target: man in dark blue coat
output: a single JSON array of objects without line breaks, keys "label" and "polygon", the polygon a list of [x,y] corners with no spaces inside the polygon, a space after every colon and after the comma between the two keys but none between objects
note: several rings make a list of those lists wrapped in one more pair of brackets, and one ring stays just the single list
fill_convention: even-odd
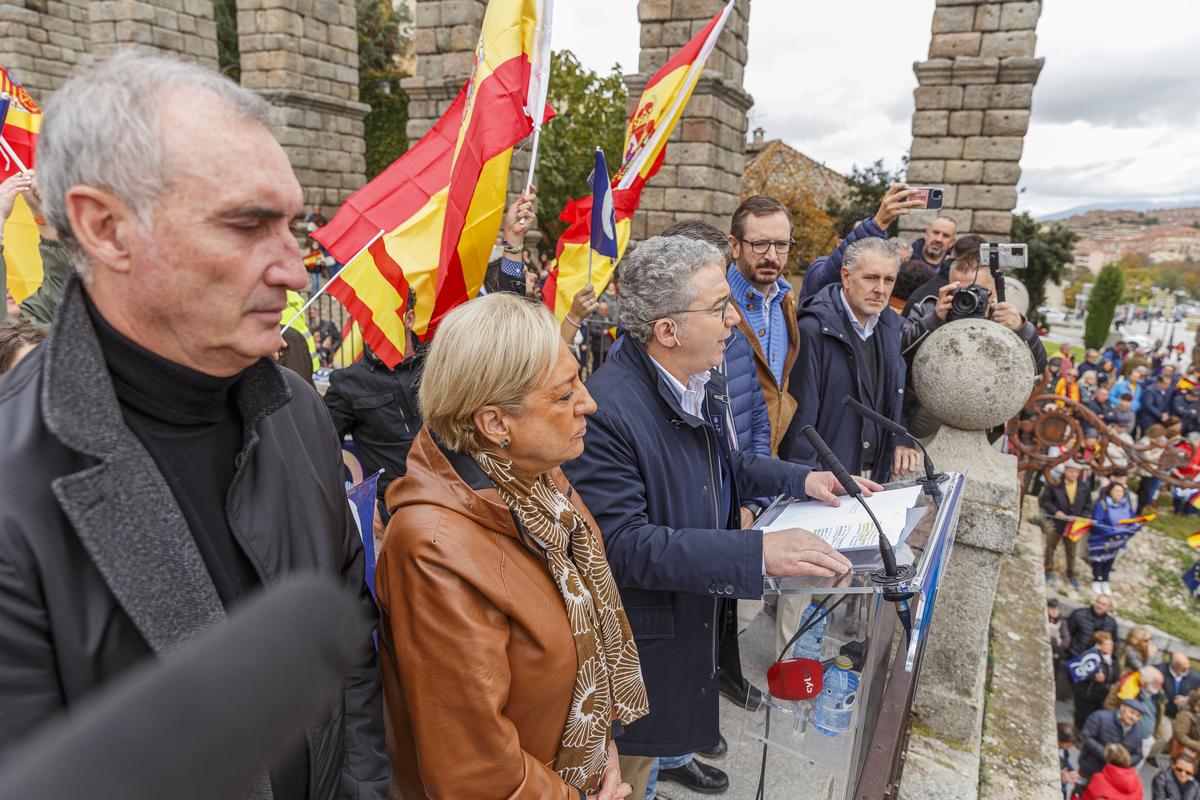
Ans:
[{"label": "man in dark blue coat", "polygon": [[1176,390],[1172,396],[1170,408],[1172,414],[1180,419],[1182,423],[1182,431],[1185,435],[1200,430],[1200,386],[1193,386],[1183,391]]},{"label": "man in dark blue coat", "polygon": [[[563,467],[597,520],[638,648],[651,711],[617,738],[624,778],[634,785],[634,797],[641,797],[653,758],[713,749],[719,742],[717,664],[722,637],[736,636],[736,598],[760,598],[763,574],[832,576],[848,571],[850,562],[812,534],[796,529],[766,533],[740,529],[740,497],[783,494],[835,503],[839,485],[832,474],[734,449],[725,379],[713,368],[722,361],[725,341],[738,319],[720,254],[713,246],[681,237],[654,237],[641,244],[624,262],[621,314],[628,341],[586,384],[598,407],[588,424],[583,455]],[[711,793],[725,790],[729,779],[717,769],[692,761],[689,775],[670,777]],[[868,481],[860,482],[868,490],[881,488]]]},{"label": "man in dark blue coat", "polygon": [[806,271],[798,299],[800,303],[813,296],[828,284],[839,282],[844,256],[847,249],[856,242],[869,237],[875,237],[887,240],[887,229],[896,219],[909,213],[909,208],[919,208],[924,201],[907,199],[911,192],[903,182],[891,187],[884,196],[879,209],[874,216],[864,214],[851,219],[843,230],[835,250],[828,255],[819,257],[812,262]]},{"label": "man in dark blue coat", "polygon": [[1153,383],[1147,382],[1143,387],[1142,402],[1137,414],[1138,427],[1144,432],[1155,424],[1169,424],[1170,415],[1171,385],[1171,377],[1165,374],[1159,376]]},{"label": "man in dark blue coat", "polygon": [[1082,727],[1079,763],[1079,773],[1085,781],[1105,767],[1104,750],[1108,744],[1121,744],[1130,754],[1130,766],[1135,766],[1143,759],[1142,734],[1137,723],[1141,719],[1142,709],[1137,700],[1127,699],[1115,710],[1099,710],[1092,713]]}]

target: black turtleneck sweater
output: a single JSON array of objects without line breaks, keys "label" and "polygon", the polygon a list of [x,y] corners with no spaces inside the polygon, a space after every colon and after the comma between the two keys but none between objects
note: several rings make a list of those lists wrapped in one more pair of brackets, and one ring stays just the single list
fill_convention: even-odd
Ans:
[{"label": "black turtleneck sweater", "polygon": [[[235,388],[242,374],[223,379],[200,373],[154,354],[123,336],[104,320],[89,298],[87,304],[126,425],[145,447],[162,474],[180,508],[221,601],[228,611],[239,599],[261,584],[261,579],[230,527],[227,515],[227,500],[243,444],[243,421],[237,406]],[[308,796],[308,756],[306,743],[278,768],[270,771],[274,800],[302,800]]]}]

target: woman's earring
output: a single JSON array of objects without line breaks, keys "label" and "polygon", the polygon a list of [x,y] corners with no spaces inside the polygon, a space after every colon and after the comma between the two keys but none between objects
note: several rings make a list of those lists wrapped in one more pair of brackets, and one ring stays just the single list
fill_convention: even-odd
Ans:
[{"label": "woman's earring", "polygon": [[500,444],[502,448],[507,449],[510,445],[510,439],[505,437]]}]

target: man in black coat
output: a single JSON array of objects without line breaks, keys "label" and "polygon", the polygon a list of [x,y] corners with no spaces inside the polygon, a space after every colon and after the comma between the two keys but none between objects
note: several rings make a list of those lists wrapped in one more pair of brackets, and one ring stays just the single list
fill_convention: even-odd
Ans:
[{"label": "man in black coat", "polygon": [[[739,321],[719,251],[707,243],[680,237],[654,237],[642,243],[622,264],[621,318],[628,341],[588,380],[587,387],[598,407],[588,422],[583,455],[562,467],[596,518],[638,648],[651,711],[617,737],[624,779],[634,785],[634,797],[641,797],[653,758],[679,756],[716,747],[719,741],[717,664],[723,637],[737,637],[736,598],[759,599],[764,575],[834,575],[849,570],[849,562],[812,534],[795,529],[768,533],[741,529],[740,498],[787,494],[835,503],[839,485],[832,474],[734,449],[725,379],[717,370],[730,331]],[[708,793],[724,791],[729,778],[715,768],[693,761],[677,770],[660,771],[660,779],[675,780]],[[859,481],[869,489],[881,488],[868,481]]]},{"label": "man in black coat", "polygon": [[1183,652],[1176,652],[1172,656],[1166,669],[1162,670],[1164,682],[1164,693],[1167,698],[1165,712],[1167,717],[1175,719],[1178,711],[1188,709],[1187,697],[1192,690],[1200,687],[1200,673],[1193,669],[1189,659]]},{"label": "man in black coat", "polygon": [[1083,405],[1091,411],[1107,425],[1115,423],[1120,416],[1116,406],[1109,403],[1110,387],[1106,386],[1100,386],[1091,400],[1084,401]]},{"label": "man in black coat", "polygon": [[1075,568],[1075,558],[1076,542],[1064,536],[1070,518],[1076,517],[1089,518],[1092,506],[1091,500],[1092,478],[1081,479],[1082,466],[1073,460],[1068,460],[1064,465],[1063,475],[1057,485],[1046,484],[1040,499],[1043,516],[1041,524],[1045,537],[1045,556],[1044,569],[1047,583],[1053,583],[1054,553],[1061,539],[1066,555],[1067,568],[1066,575],[1072,586],[1078,587]]},{"label": "man in black coat", "polygon": [[1192,386],[1183,391],[1175,390],[1172,396],[1170,406],[1171,413],[1180,419],[1182,423],[1182,431],[1184,435],[1200,430],[1200,386]]},{"label": "man in black coat", "polygon": [[1117,626],[1115,620],[1108,613],[1112,605],[1111,596],[1100,595],[1095,598],[1093,605],[1077,609],[1068,617],[1067,625],[1071,640],[1068,652],[1068,659],[1074,659],[1093,646],[1092,634],[1097,631],[1107,631],[1116,641],[1117,635]]},{"label": "man in black coat", "polygon": [[423,364],[426,348],[412,333],[415,316],[415,292],[410,292],[404,317],[405,357],[393,370],[365,343],[362,358],[349,367],[332,371],[324,401],[340,439],[350,433],[367,474],[384,470],[377,484],[377,509],[380,521],[384,526],[390,518],[385,501],[386,487],[406,473],[406,459],[412,443],[423,424],[418,407],[416,382]]},{"label": "man in black coat", "polygon": [[830,284],[801,304],[797,319],[801,345],[788,388],[797,401],[797,411],[780,446],[780,458],[805,463],[817,463],[817,455],[800,430],[811,424],[850,473],[866,475],[879,482],[886,482],[893,471],[901,475],[917,468],[922,460],[908,438],[896,442],[896,436],[868,421],[841,402],[847,395],[903,426],[905,363],[900,357],[901,318],[887,306],[900,263],[894,247],[886,240],[870,236],[853,244],[845,253],[840,284]]},{"label": "man in black coat", "polygon": [[[58,89],[41,128],[38,156],[47,214],[82,273],[69,277],[47,341],[0,380],[0,463],[9,466],[0,494],[0,752],[19,746],[39,726],[75,710],[147,659],[165,659],[219,624],[251,594],[298,573],[322,575],[353,593],[362,608],[361,651],[330,714],[266,772],[248,796],[284,800],[386,797],[391,777],[384,744],[380,673],[370,634],[378,615],[365,580],[363,543],[348,513],[338,442],[320,398],[299,376],[274,364],[287,290],[304,287],[305,271],[288,223],[302,208],[302,193],[287,157],[270,132],[270,106],[259,97],[203,67],[124,52]],[[130,176],[156,176],[168,190],[144,197],[129,187]],[[107,157],[81,165],[79,149]],[[187,756],[204,764],[204,752]]]},{"label": "man in black coat", "polygon": [[1082,727],[1079,763],[1079,775],[1085,781],[1105,767],[1104,750],[1108,744],[1121,744],[1129,753],[1131,767],[1141,762],[1143,756],[1141,732],[1137,724],[1143,714],[1137,700],[1124,700],[1117,710],[1100,710],[1092,713]]}]

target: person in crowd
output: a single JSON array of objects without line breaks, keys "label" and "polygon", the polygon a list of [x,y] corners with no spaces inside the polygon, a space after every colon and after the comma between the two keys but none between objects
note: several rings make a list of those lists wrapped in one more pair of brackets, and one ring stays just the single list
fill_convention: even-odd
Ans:
[{"label": "person in crowd", "polygon": [[1146,374],[1142,376],[1139,380],[1144,379],[1149,373],[1151,362],[1144,349],[1140,347],[1136,347],[1131,355],[1124,360],[1120,369],[1120,375],[1123,377],[1129,377],[1137,368],[1145,368]]},{"label": "person in crowd", "polygon": [[1188,707],[1188,698],[1191,692],[1200,687],[1200,673],[1193,668],[1187,655],[1181,652],[1172,653],[1164,678],[1165,688],[1167,699],[1165,711],[1167,717],[1173,720],[1177,718],[1178,713]]},{"label": "person in crowd", "polygon": [[[1054,394],[1077,402],[1081,402],[1081,393],[1079,383],[1079,372],[1072,367],[1065,370],[1063,376],[1059,378],[1054,387]],[[1061,407],[1067,405],[1059,400],[1058,405]]]},{"label": "person in crowd", "polygon": [[849,247],[865,238],[874,237],[887,240],[887,229],[896,220],[909,213],[911,209],[920,208],[924,201],[907,199],[914,193],[903,182],[890,186],[881,200],[880,206],[875,214],[863,213],[853,217],[845,222],[834,250],[829,254],[817,258],[808,266],[798,298],[801,303],[816,294],[828,284],[840,284],[844,254]]},{"label": "person in crowd", "polygon": [[1151,786],[1151,800],[1200,800],[1200,787],[1194,779],[1196,765],[1193,757],[1181,753],[1171,759],[1171,768],[1163,771],[1154,777]]},{"label": "person in crowd", "polygon": [[1125,639],[1125,646],[1120,658],[1121,675],[1130,672],[1138,672],[1144,667],[1152,664],[1159,651],[1152,641],[1149,629],[1142,625],[1134,625],[1128,632]]},{"label": "person in crowd", "polygon": [[253,796],[314,799],[386,797],[391,774],[384,748],[381,683],[370,631],[378,612],[364,577],[364,546],[346,504],[340,449],[319,395],[298,376],[275,365],[286,291],[304,288],[305,272],[289,222],[300,213],[303,193],[285,153],[272,134],[272,109],[261,97],[203,66],[124,51],[58,87],[46,106],[38,144],[39,176],[48,217],[77,266],[66,282],[48,339],[4,378],[7,390],[0,400],[0,461],[22,465],[0,484],[0,569],[6,577],[0,608],[0,641],[5,677],[0,683],[0,751],[25,743],[34,727],[71,711],[152,658],[165,659],[218,624],[258,589],[299,573],[322,575],[355,596],[362,613],[361,648],[331,715],[269,769],[270,785]]},{"label": "person in crowd", "polygon": [[1093,370],[1082,373],[1078,381],[1081,402],[1085,402],[1093,398],[1100,387],[1097,370]]},{"label": "person in crowd", "polygon": [[46,333],[40,329],[21,323],[6,325],[0,325],[0,374],[4,374],[16,367],[18,363],[29,355],[39,343],[45,339]]},{"label": "person in crowd", "polygon": [[1064,373],[1074,368],[1074,358],[1071,346],[1065,342],[1060,345],[1059,350],[1056,354],[1060,359]]},{"label": "person in crowd", "polygon": [[1161,740],[1164,747],[1171,736],[1170,727],[1171,723],[1165,716],[1166,697],[1163,691],[1164,680],[1160,670],[1153,666],[1146,666],[1137,672],[1125,675],[1119,684],[1111,687],[1103,707],[1109,710],[1117,708],[1123,700],[1131,694],[1130,690],[1136,688],[1135,700],[1142,709],[1142,715],[1139,719],[1138,725],[1142,741],[1142,755],[1149,755],[1155,750],[1154,745],[1156,740]]},{"label": "person in crowd", "polygon": [[304,381],[315,388],[313,377],[312,357],[308,348],[308,341],[302,333],[293,326],[286,326],[281,334],[282,346],[276,353],[274,357],[276,361],[282,368],[290,370],[301,376]]},{"label": "person in crowd", "polygon": [[[932,277],[925,283],[917,287],[911,294],[901,315],[907,320],[913,315],[914,308],[920,305],[924,307],[923,314],[936,303],[939,291],[949,283],[948,272],[944,273],[940,270],[930,267],[933,272]],[[951,263],[962,255],[973,250],[977,250],[979,245],[987,241],[984,237],[977,235],[969,235],[958,239],[946,255],[946,259]],[[912,259],[921,264],[929,265],[919,259]]]},{"label": "person in crowd", "polygon": [[597,298],[608,304],[609,310],[609,317],[615,324],[619,321],[620,301],[619,297],[620,281],[620,277],[619,272],[614,271],[608,284]]},{"label": "person in crowd", "polygon": [[1111,595],[1111,588],[1108,581],[1118,550],[1124,548],[1128,540],[1115,544],[1108,538],[1115,534],[1133,534],[1141,527],[1137,524],[1119,524],[1135,516],[1126,485],[1115,481],[1102,489],[1092,511],[1091,518],[1095,522],[1088,532],[1088,559],[1093,571],[1091,590],[1094,595]]},{"label": "person in crowd", "polygon": [[1110,397],[1109,388],[1105,385],[1098,388],[1092,399],[1083,401],[1085,406],[1103,422],[1106,424],[1110,424],[1117,419],[1117,411],[1116,407],[1108,402]]},{"label": "person in crowd", "polygon": [[801,463],[817,463],[819,457],[799,430],[811,424],[850,472],[884,483],[893,472],[902,475],[918,468],[922,460],[909,439],[901,439],[871,423],[841,403],[847,395],[903,426],[902,408],[906,366],[900,356],[900,317],[888,307],[888,299],[900,263],[894,248],[885,239],[870,237],[860,240],[845,251],[841,284],[831,284],[800,304],[798,326],[800,353],[792,370],[789,386],[798,408],[780,448],[780,457]]},{"label": "person in crowd", "polygon": [[1057,723],[1056,729],[1058,745],[1058,751],[1060,770],[1060,778],[1064,799],[1066,798],[1069,788],[1080,780],[1079,774],[1072,766],[1070,762],[1070,750],[1077,748],[1080,741],[1080,732],[1075,726],[1067,723]]},{"label": "person in crowd", "polygon": [[903,261],[898,272],[889,305],[897,314],[903,315],[903,310],[912,294],[916,289],[931,280],[936,273],[934,269],[924,262],[913,259]]},{"label": "person in crowd", "polygon": [[912,259],[912,246],[908,241],[900,237],[896,236],[894,237],[889,237],[888,240],[895,248],[902,264]]},{"label": "person in crowd", "polygon": [[1080,791],[1080,783],[1090,781],[1092,776],[1102,771],[1106,763],[1106,750],[1109,745],[1117,744],[1125,749],[1129,766],[1135,766],[1142,761],[1141,736],[1138,724],[1142,714],[1142,707],[1135,699],[1124,700],[1116,710],[1100,709],[1091,714],[1081,728],[1081,740],[1078,770],[1081,780],[1076,787],[1076,792]]},{"label": "person in crowd", "polygon": [[1084,800],[1142,800],[1144,791],[1140,776],[1131,765],[1132,761],[1130,751],[1121,744],[1111,743],[1104,748],[1104,766],[1101,771],[1092,775],[1082,796]]},{"label": "person in crowd", "polygon": [[1173,392],[1170,403],[1170,413],[1176,418],[1180,420],[1181,426],[1181,431],[1184,435],[1195,432],[1200,432],[1200,384],[1181,391],[1177,389]]},{"label": "person in crowd", "polygon": [[1098,378],[1102,384],[1110,388],[1114,386],[1120,376],[1116,363],[1112,358],[1103,358],[1100,362],[1098,371]]},{"label": "person in crowd", "polygon": [[[761,387],[768,410],[771,426],[771,454],[775,455],[795,412],[796,404],[794,396],[788,392],[790,374],[799,351],[796,311],[790,285],[782,277],[792,243],[793,224],[785,205],[768,195],[755,195],[742,202],[732,216],[729,240],[734,259],[733,268],[727,270],[727,279],[736,311],[736,325],[752,346]],[[625,279],[628,285],[629,275],[626,270]]]},{"label": "person in crowd", "polygon": [[1085,352],[1085,356],[1083,361],[1077,365],[1080,373],[1081,377],[1089,372],[1100,372],[1100,367],[1099,360],[1100,356],[1099,351],[1093,348],[1088,348]]},{"label": "person in crowd", "polygon": [[1065,669],[1065,659],[1070,643],[1070,635],[1066,625],[1066,618],[1062,615],[1060,604],[1057,598],[1047,598],[1047,627],[1049,634],[1051,646],[1056,688],[1056,695],[1059,700],[1068,700],[1071,694],[1069,688],[1070,682]]},{"label": "person in crowd", "polygon": [[1172,424],[1170,409],[1172,391],[1170,376],[1160,374],[1156,380],[1148,381],[1149,385],[1143,389],[1142,402],[1137,414],[1137,421],[1140,430],[1144,432],[1154,425],[1160,423],[1168,427]]},{"label": "person in crowd", "polygon": [[[1118,401],[1114,416],[1115,417],[1110,423],[1110,425],[1123,427],[1123,432],[1133,431],[1136,426],[1136,412],[1133,407],[1134,395],[1128,391],[1124,391],[1118,397]],[[1110,393],[1110,403],[1112,396]]]},{"label": "person in crowd", "polygon": [[[584,454],[564,466],[581,498],[593,509],[635,634],[652,712],[626,728],[618,742],[624,776],[634,787],[633,797],[642,799],[653,758],[709,750],[719,745],[717,667],[720,649],[737,640],[736,598],[759,599],[763,574],[833,576],[847,572],[850,562],[812,534],[793,529],[766,533],[741,529],[740,498],[785,494],[836,504],[839,485],[830,473],[733,449],[725,378],[717,371],[730,331],[740,320],[719,250],[707,243],[676,236],[647,239],[623,260],[621,318],[628,340],[590,379],[587,387],[599,408],[588,421]],[[722,771],[694,760],[679,770],[660,770],[659,776],[711,794],[725,790],[729,779]],[[787,234],[786,220],[779,231],[755,234],[773,243]],[[865,491],[879,490],[879,484],[859,479]]]},{"label": "person in crowd", "polygon": [[308,308],[308,327],[314,338],[317,353],[320,364],[327,367],[331,365],[333,360],[333,355],[341,346],[343,339],[343,333],[333,321],[323,318],[316,303]]},{"label": "person in crowd", "polygon": [[1200,722],[1197,717],[1200,712],[1200,687],[1192,690],[1188,693],[1186,703],[1178,707],[1172,728],[1172,743],[1170,747],[1170,752],[1173,757],[1180,754],[1186,755],[1194,761],[1200,756]]},{"label": "person in crowd", "polygon": [[952,259],[951,252],[955,245],[957,224],[952,218],[945,216],[938,216],[925,231],[923,238],[915,241],[912,246],[912,257],[923,261],[937,270],[943,278],[949,279],[949,263]]},{"label": "person in crowd", "polygon": [[1061,540],[1066,555],[1066,578],[1074,588],[1078,588],[1075,566],[1076,543],[1064,535],[1069,520],[1077,517],[1086,519],[1091,505],[1092,481],[1081,477],[1082,466],[1072,459],[1064,463],[1063,475],[1057,485],[1047,483],[1041,495],[1040,502],[1043,513],[1041,524],[1045,538],[1044,570],[1047,584],[1054,584],[1054,553]]},{"label": "person in crowd", "polygon": [[610,312],[606,302],[599,301],[595,312],[586,319],[589,343],[590,365],[590,372],[597,370],[607,355],[610,346],[613,340],[608,335],[608,331],[612,326],[608,316]]},{"label": "person in crowd", "polygon": [[1119,371],[1129,353],[1127,343],[1123,341],[1119,341],[1103,353],[1102,358],[1111,361],[1113,366]]},{"label": "person in crowd", "polygon": [[[570,345],[575,342],[577,337],[582,339],[581,347],[587,345],[587,340],[583,336],[583,324],[597,311],[599,305],[594,288],[591,284],[587,284],[574,295],[571,305],[560,324],[560,337]],[[587,353],[586,347],[582,352]]]},{"label": "person in crowd", "polygon": [[[1034,358],[1036,374],[1040,377],[1047,368],[1047,357],[1036,327],[1023,316],[1011,302],[996,302],[995,282],[989,269],[980,269],[978,241],[971,248],[957,257],[949,269],[949,282],[937,290],[935,296],[918,301],[912,308],[903,324],[901,335],[901,352],[911,369],[914,358],[924,340],[947,321],[951,306],[953,289],[975,283],[991,293],[991,303],[987,313],[989,318],[1011,330],[1027,344]],[[907,413],[909,431],[919,439],[932,435],[941,424],[920,405],[915,391],[908,391],[910,408]],[[910,302],[921,295],[922,290],[913,293]],[[967,244],[972,237],[965,237],[963,244]]]},{"label": "person in crowd", "polygon": [[1070,635],[1070,643],[1068,647],[1068,658],[1073,659],[1079,656],[1093,644],[1092,634],[1097,631],[1104,631],[1114,638],[1117,634],[1116,620],[1108,613],[1112,608],[1111,596],[1098,595],[1091,606],[1081,607],[1070,614],[1067,621],[1067,628]]},{"label": "person in crowd", "polygon": [[589,415],[596,409],[552,314],[542,305],[502,292],[461,305],[446,315],[429,349],[417,397],[424,424],[409,453],[407,474],[388,488],[387,503],[393,516],[379,556],[376,579],[380,610],[379,641],[387,702],[388,746],[395,769],[392,797],[554,797],[569,800],[594,795],[617,798],[627,795],[613,738],[647,713],[647,699],[632,631],[593,516],[560,467],[583,452]]},{"label": "person in crowd", "polygon": [[[536,274],[531,276],[528,267],[528,252],[524,247],[524,240],[535,221],[537,199],[536,186],[530,186],[506,209],[497,245],[500,249],[500,256],[489,261],[480,295],[496,292],[507,292],[533,298],[537,289]],[[578,329],[577,325],[571,329],[572,333]],[[584,318],[576,315],[575,320]]]},{"label": "person in crowd", "polygon": [[1048,359],[1048,368],[1050,379],[1048,386],[1052,390],[1057,384],[1059,380],[1063,377],[1062,362],[1061,358],[1057,356],[1053,356]]},{"label": "person in crowd", "polygon": [[[1113,655],[1114,649],[1113,636],[1107,631],[1097,630],[1092,633],[1090,640],[1092,647],[1083,652],[1092,654],[1091,662],[1095,669],[1087,675],[1073,675],[1074,711],[1074,720],[1077,727],[1082,726],[1093,712],[1104,707],[1111,690],[1116,687],[1119,676],[1116,660]],[[1072,644],[1076,643],[1076,639],[1072,638]]]},{"label": "person in crowd", "polygon": [[36,171],[32,169],[28,175],[17,173],[0,183],[0,229],[11,214],[18,195],[22,195],[33,216],[39,232],[38,250],[42,261],[43,279],[37,290],[18,304],[13,300],[7,284],[7,266],[3,254],[3,239],[0,235],[0,282],[6,286],[6,305],[0,312],[0,325],[22,323],[48,332],[63,285],[72,267],[70,256],[58,240],[58,233],[46,219]]},{"label": "person in crowd", "polygon": [[351,435],[366,473],[384,472],[377,482],[378,520],[385,526],[389,518],[385,501],[387,486],[405,475],[408,453],[422,425],[417,398],[417,379],[423,366],[426,347],[412,332],[415,321],[416,291],[409,291],[403,320],[405,357],[391,369],[364,340],[362,357],[348,368],[331,370],[328,388],[323,398],[339,438]]},{"label": "person in crowd", "polygon": [[315,240],[309,239],[307,243],[307,251],[304,255],[305,268],[309,276],[309,287],[310,297],[317,294],[322,284],[322,278],[325,256],[319,244]]},{"label": "person in crowd", "polygon": [[[1142,383],[1148,377],[1148,367],[1136,367],[1129,376],[1120,377],[1110,393],[1110,402],[1121,399],[1124,394],[1130,394],[1130,409],[1135,415],[1139,412],[1144,389]],[[1131,424],[1130,429],[1134,429]]]}]

